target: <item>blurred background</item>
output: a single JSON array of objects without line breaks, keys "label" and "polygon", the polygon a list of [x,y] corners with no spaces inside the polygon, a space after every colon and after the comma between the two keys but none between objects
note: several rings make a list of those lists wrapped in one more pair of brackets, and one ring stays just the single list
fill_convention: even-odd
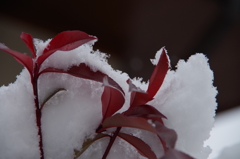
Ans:
[{"label": "blurred background", "polygon": [[[98,37],[99,41],[95,44],[94,49],[98,49],[111,55],[109,62],[114,68],[128,73],[131,78],[136,77],[142,77],[146,80],[148,80],[153,69],[149,59],[154,58],[155,54],[161,47],[165,46],[171,59],[172,70],[179,59],[183,59],[187,60],[189,56],[198,52],[203,53],[209,58],[210,67],[214,72],[215,79],[213,84],[218,87],[219,94],[216,99],[219,105],[217,113],[240,105],[240,95],[239,97],[240,86],[240,0],[183,0],[179,1],[169,0],[157,0],[153,1],[139,0],[130,0],[126,1],[118,0],[70,0],[66,1],[48,0],[35,1],[31,0],[0,0],[0,42],[4,43],[10,48],[16,51],[30,53],[19,37],[22,31],[29,33],[35,38],[46,40],[53,37],[60,32],[68,30],[80,30]],[[19,64],[9,55],[0,51],[0,85],[7,85],[13,82],[23,67]]]}]

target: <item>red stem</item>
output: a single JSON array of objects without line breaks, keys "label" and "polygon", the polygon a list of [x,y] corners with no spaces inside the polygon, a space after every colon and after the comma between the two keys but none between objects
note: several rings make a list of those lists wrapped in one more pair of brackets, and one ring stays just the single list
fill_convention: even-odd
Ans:
[{"label": "red stem", "polygon": [[114,133],[114,134],[111,138],[109,143],[103,156],[102,159],[106,159],[107,156],[115,140],[121,129],[121,127],[117,127],[117,129]]},{"label": "red stem", "polygon": [[33,92],[35,97],[34,99],[36,111],[35,113],[36,115],[36,122],[38,129],[39,142],[40,156],[41,156],[40,159],[44,159],[44,155],[43,146],[42,137],[41,120],[42,113],[40,107],[39,107],[38,90],[38,73],[39,69],[37,65],[38,64],[35,64],[34,73],[33,72],[34,76],[32,78]]}]

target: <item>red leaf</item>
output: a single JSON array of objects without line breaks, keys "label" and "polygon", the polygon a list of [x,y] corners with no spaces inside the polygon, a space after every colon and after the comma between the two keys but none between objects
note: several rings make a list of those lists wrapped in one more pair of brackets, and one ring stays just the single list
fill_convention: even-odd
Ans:
[{"label": "red leaf", "polygon": [[141,106],[129,108],[125,113],[124,111],[124,115],[131,116],[135,116],[150,115],[156,115],[162,118],[166,118],[167,120],[166,116],[165,116],[161,113],[155,108],[153,106],[147,105],[141,105]]},{"label": "red leaf", "polygon": [[130,107],[134,107],[138,106],[143,105],[152,100],[153,98],[149,96],[150,95],[146,92],[142,90],[138,87],[137,87],[132,83],[130,79],[128,79],[127,82],[129,85],[129,91],[131,92]]},{"label": "red leaf", "polygon": [[23,32],[22,33],[20,36],[20,37],[25,43],[31,52],[34,59],[36,57],[36,53],[34,48],[33,39],[31,35],[27,33]]},{"label": "red leaf", "polygon": [[164,156],[159,159],[194,159],[194,158],[180,151],[173,149],[169,149]]},{"label": "red leaf", "polygon": [[92,80],[103,83],[104,81],[105,78],[105,82],[107,78],[108,85],[115,88],[124,94],[124,93],[121,87],[111,78],[105,74],[99,71],[93,72],[90,67],[83,63],[82,63],[77,66],[71,66],[67,71],[59,69],[53,68],[47,68],[40,72],[39,75],[45,73],[65,73],[73,76],[82,78]]},{"label": "red leaf", "polygon": [[53,38],[48,45],[44,50],[42,55],[38,58],[37,62],[39,65],[40,66],[44,61],[47,58],[52,54],[58,50],[65,51],[69,51],[74,49],[92,40],[96,39],[96,38],[85,33],[80,31],[65,31],[60,33]]},{"label": "red leaf", "polygon": [[141,129],[149,131],[154,133],[157,134],[157,132],[153,126],[149,124],[147,120],[143,118],[139,117],[129,117],[122,114],[117,114],[115,115],[107,118],[103,121],[102,125],[98,131],[97,129],[97,132],[101,132],[109,128],[116,127],[128,127]]},{"label": "red leaf", "polygon": [[143,105],[152,100],[153,98],[150,97],[148,93],[139,92],[133,91],[131,94],[131,102],[130,107],[134,107],[138,106]]},{"label": "red leaf", "polygon": [[145,142],[138,138],[134,136],[127,134],[123,133],[119,133],[118,136],[123,139],[129,143],[138,150],[139,153],[145,157],[151,159],[157,159],[156,155],[155,154],[151,149]]},{"label": "red leaf", "polygon": [[103,117],[102,121],[104,121],[106,118],[111,116],[120,109],[123,105],[125,100],[122,94],[122,93],[115,89],[111,87],[105,86],[104,89],[101,99],[102,103],[102,113]]},{"label": "red leaf", "polygon": [[152,99],[160,88],[164,80],[164,79],[169,67],[169,63],[166,51],[163,47],[162,52],[160,58],[157,65],[156,66],[151,76],[149,83],[148,89],[147,91],[150,95],[151,98],[152,96]]},{"label": "red leaf", "polygon": [[6,46],[4,44],[0,43],[0,50],[2,50],[13,56],[16,60],[17,61],[21,64],[26,67],[32,77],[33,71],[33,63],[32,58],[26,55],[10,49]]},{"label": "red leaf", "polygon": [[166,127],[162,124],[158,122],[155,122],[157,133],[160,138],[165,142],[167,148],[174,148],[177,140],[177,133],[172,129],[170,129]]}]

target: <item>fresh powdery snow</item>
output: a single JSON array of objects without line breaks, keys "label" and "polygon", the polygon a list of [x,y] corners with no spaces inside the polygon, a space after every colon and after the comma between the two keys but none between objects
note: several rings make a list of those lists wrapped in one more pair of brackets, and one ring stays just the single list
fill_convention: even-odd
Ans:
[{"label": "fresh powdery snow", "polygon": [[[166,127],[173,129],[177,132],[178,137],[176,145],[176,149],[181,151],[197,159],[206,159],[211,152],[211,148],[204,146],[204,141],[208,139],[214,122],[215,110],[217,105],[215,97],[217,93],[216,89],[213,85],[213,72],[209,69],[208,59],[202,54],[194,54],[186,61],[180,60],[175,71],[170,69],[167,73],[162,86],[150,104],[156,108],[168,118],[163,120]],[[70,75],[61,73],[45,73],[40,76],[38,86],[39,102],[41,103],[57,89],[61,88],[63,89],[53,96],[45,105],[42,110],[42,126],[43,146],[45,159],[74,159],[74,150],[80,150],[85,139],[94,137],[97,129],[102,119],[102,109],[101,96],[103,91],[103,87],[102,83],[80,78],[74,77]],[[29,74],[27,70],[23,69],[15,82],[6,86],[0,87],[0,159],[40,159],[40,153],[38,145],[39,139],[35,115],[34,98]],[[125,111],[129,106],[130,93],[128,92],[129,86],[126,82],[130,77],[126,74],[112,68],[107,61],[108,55],[93,50],[92,46],[95,41],[91,41],[71,51],[58,51],[48,58],[43,64],[41,69],[52,67],[67,70],[70,66],[84,63],[89,66],[94,71],[98,70],[106,74],[118,83],[122,88],[125,93],[125,104],[119,112]],[[109,159],[129,159],[144,158],[132,146],[122,139],[117,138],[113,145],[108,156]],[[151,132],[143,131],[131,128],[123,128],[121,132],[127,132],[139,137],[149,145],[159,158],[163,155],[163,150],[159,141]],[[91,145],[78,159],[97,159],[101,158],[109,141],[109,138],[102,138]],[[48,44],[50,40],[44,42],[40,40],[35,40],[35,45],[38,57]],[[140,77],[131,80],[136,86],[146,90],[148,82],[146,83],[142,82]],[[151,61],[156,65],[160,56],[161,50],[157,54],[156,59]]]},{"label": "fresh powdery snow", "polygon": [[197,54],[190,57],[187,62],[180,60],[177,65],[177,70],[173,71],[169,70],[162,87],[151,104],[155,106],[165,115],[167,116],[168,120],[165,121],[166,126],[173,129],[177,132],[178,136],[176,147],[178,149],[197,158],[206,158],[212,150],[208,147],[203,147],[204,141],[209,138],[209,132],[213,126],[215,113],[216,105],[215,97],[217,93],[216,88],[212,87],[213,74],[209,67],[207,58],[202,54]]}]

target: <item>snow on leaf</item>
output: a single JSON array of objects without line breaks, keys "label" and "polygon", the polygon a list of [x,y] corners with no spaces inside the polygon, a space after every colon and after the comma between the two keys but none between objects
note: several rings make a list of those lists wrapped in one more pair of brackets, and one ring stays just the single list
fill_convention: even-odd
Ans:
[{"label": "snow on leaf", "polygon": [[69,51],[74,49],[92,40],[96,39],[96,38],[85,33],[80,31],[65,31],[60,33],[52,39],[48,45],[44,50],[42,55],[39,58],[38,56],[37,62],[39,65],[40,66],[45,60],[47,58],[51,55],[58,50],[63,51]]},{"label": "snow on leaf", "polygon": [[22,33],[20,36],[20,37],[25,43],[31,52],[34,59],[36,56],[36,52],[34,47],[33,40],[32,36],[30,34],[23,32]]},{"label": "snow on leaf", "polygon": [[33,62],[32,58],[26,55],[10,49],[6,46],[4,44],[0,43],[0,50],[4,51],[13,56],[16,60],[17,61],[21,64],[26,67],[32,77],[33,71]]},{"label": "snow on leaf", "polygon": [[132,83],[130,79],[128,79],[127,82],[129,85],[129,91],[131,92],[130,107],[134,107],[138,106],[143,105],[152,100],[154,98],[150,97],[149,93],[146,92],[142,90],[138,87],[137,87]]},{"label": "snow on leaf", "polygon": [[124,93],[121,87],[111,78],[105,74],[99,71],[93,72],[90,67],[83,63],[82,63],[77,66],[72,66],[66,71],[61,69],[51,68],[47,68],[40,72],[39,75],[45,73],[53,72],[56,73],[65,73],[73,76],[78,77],[95,81],[103,83],[104,82],[104,78],[107,78],[108,82],[108,84],[118,90],[123,94],[125,94]]},{"label": "snow on leaf", "polygon": [[119,133],[118,136],[123,139],[129,143],[137,149],[139,153],[145,157],[149,158],[150,159],[157,159],[156,155],[155,154],[151,149],[145,142],[138,138],[134,136],[124,133]]},{"label": "snow on leaf", "polygon": [[164,80],[164,79],[169,67],[169,63],[166,51],[163,47],[162,52],[160,58],[158,62],[158,63],[154,69],[154,70],[149,81],[149,84],[147,92],[150,94],[150,97],[154,97],[157,92],[161,86]]},{"label": "snow on leaf", "polygon": [[154,133],[157,134],[157,132],[153,126],[149,124],[147,120],[141,117],[129,117],[122,114],[116,114],[116,115],[106,118],[103,122],[101,126],[97,132],[101,132],[109,128],[116,127],[128,127],[141,129],[149,131]]}]

